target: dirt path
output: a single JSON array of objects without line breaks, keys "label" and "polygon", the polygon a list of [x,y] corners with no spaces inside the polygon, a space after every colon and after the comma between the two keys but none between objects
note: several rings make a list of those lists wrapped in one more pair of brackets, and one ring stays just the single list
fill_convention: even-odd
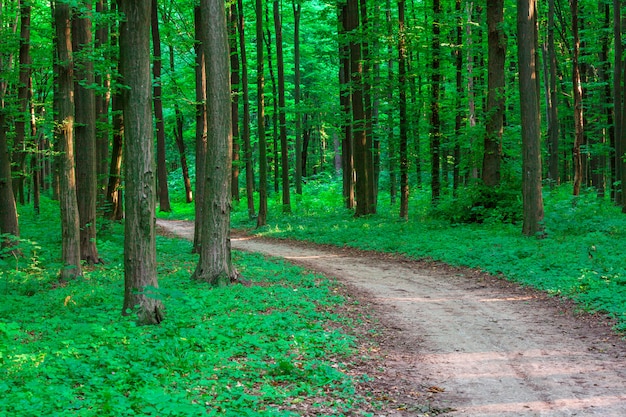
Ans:
[{"label": "dirt path", "polygon": [[[584,315],[575,314],[570,306],[540,294],[478,273],[349,250],[250,237],[232,238],[232,249],[260,253],[285,259],[339,280],[353,289],[357,298],[363,298],[378,312],[389,336],[384,346],[386,374],[403,386],[413,386],[416,392],[436,392],[435,404],[455,409],[447,416],[626,416],[626,344],[614,335],[603,321]],[[190,238],[193,225],[183,222],[159,222],[159,226],[174,234]],[[417,415],[398,411],[397,416]]]}]

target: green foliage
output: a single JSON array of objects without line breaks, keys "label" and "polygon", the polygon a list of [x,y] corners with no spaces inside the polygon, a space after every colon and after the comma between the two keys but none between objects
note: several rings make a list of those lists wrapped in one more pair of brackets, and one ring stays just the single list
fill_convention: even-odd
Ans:
[{"label": "green foliage", "polygon": [[[570,186],[564,186],[545,193],[545,227],[548,235],[542,239],[522,237],[519,225],[509,223],[509,211],[515,207],[514,193],[502,191],[488,197],[503,196],[504,202],[496,201],[496,208],[481,213],[486,214],[482,223],[463,223],[459,217],[445,216],[433,218],[430,214],[429,191],[418,191],[412,195],[410,213],[418,213],[407,222],[398,220],[397,207],[386,207],[379,203],[379,214],[362,218],[354,218],[351,211],[343,209],[336,201],[341,190],[337,184],[318,185],[306,189],[301,202],[290,215],[281,216],[279,206],[272,208],[269,224],[256,232],[262,235],[283,238],[291,238],[327,244],[402,254],[411,258],[441,261],[456,266],[475,268],[554,294],[574,299],[584,308],[590,311],[601,311],[617,319],[617,330],[626,331],[626,268],[623,261],[626,257],[626,248],[623,244],[626,233],[626,217],[607,199],[600,199],[592,192],[573,198]],[[444,199],[438,212],[461,215],[458,209],[450,207],[456,199]],[[469,196],[460,193],[457,201],[469,202],[485,196],[480,191],[469,191]],[[379,200],[383,201],[388,198],[381,192]]]},{"label": "green foliage", "polygon": [[487,187],[481,184],[460,188],[456,196],[445,196],[437,206],[433,208],[433,215],[437,218],[448,220],[453,223],[469,223],[500,222],[515,223],[522,220],[522,203],[519,188],[510,184],[504,184],[497,187]]},{"label": "green foliage", "polygon": [[25,208],[22,213],[23,236],[36,236],[41,247],[52,248],[51,252],[42,251],[36,244],[23,242],[22,250],[28,256],[2,271],[4,301],[0,305],[0,415],[159,416],[291,416],[290,406],[301,401],[334,409],[334,415],[344,415],[356,401],[352,380],[344,371],[343,363],[353,351],[354,340],[328,323],[341,319],[333,314],[334,306],[342,302],[332,281],[283,262],[268,260],[261,256],[234,252],[234,262],[251,287],[211,288],[189,279],[197,262],[190,242],[157,237],[159,295],[166,307],[166,320],[158,326],[137,326],[133,320],[121,316],[123,289],[122,225],[110,224],[99,234],[99,251],[107,262],[105,266],[86,270],[84,278],[61,285],[55,279],[57,268],[54,260],[59,257],[54,202],[44,201],[41,217],[37,218]]}]

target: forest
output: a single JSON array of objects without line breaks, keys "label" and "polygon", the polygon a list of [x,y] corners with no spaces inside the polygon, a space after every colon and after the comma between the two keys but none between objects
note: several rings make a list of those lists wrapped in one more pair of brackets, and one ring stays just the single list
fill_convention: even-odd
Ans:
[{"label": "forest", "polygon": [[[0,411],[10,413],[39,409],[43,415],[70,405],[73,414],[104,407],[105,415],[195,415],[208,397],[217,403],[211,415],[294,415],[275,404],[302,396],[332,398],[320,400],[327,415],[337,415],[372,399],[349,396],[355,383],[338,364],[354,353],[355,336],[337,329],[356,318],[339,318],[331,311],[347,301],[336,294],[335,283],[289,265],[230,250],[231,228],[264,237],[285,238],[391,253],[477,269],[577,301],[582,308],[608,314],[622,332],[626,327],[624,252],[626,173],[626,65],[623,52],[624,10],[620,0],[486,0],[199,0],[112,0],[0,0],[0,283],[6,296],[0,317],[0,381],[0,391],[13,401],[0,401]],[[193,222],[192,243],[159,235],[155,218]],[[51,383],[34,395],[28,381],[66,379],[65,363],[74,365],[73,386]],[[214,376],[196,381],[188,394],[173,389],[192,373],[213,367]],[[219,323],[211,354],[203,351],[201,329]],[[134,371],[111,378],[117,360],[142,364]],[[120,360],[110,355],[119,343],[130,347]],[[244,327],[229,315],[243,304]],[[107,379],[114,385],[98,392],[92,387]],[[142,373],[157,370],[152,380],[139,383]],[[274,311],[298,310],[302,313],[274,317]],[[308,289],[299,300],[286,290]],[[138,384],[146,389],[128,395],[128,387]],[[38,355],[44,345],[56,354]],[[239,386],[230,379],[245,374]],[[268,334],[251,334],[255,326]],[[331,330],[319,323],[335,322]]]}]

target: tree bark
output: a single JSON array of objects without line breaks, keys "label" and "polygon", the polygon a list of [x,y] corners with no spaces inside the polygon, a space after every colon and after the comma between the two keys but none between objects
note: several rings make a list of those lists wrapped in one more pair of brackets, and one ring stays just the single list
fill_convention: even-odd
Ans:
[{"label": "tree bark", "polygon": [[76,184],[74,154],[74,105],[73,92],[74,74],[72,50],[70,10],[69,6],[60,2],[55,2],[54,13],[56,37],[57,43],[56,48],[57,90],[54,98],[56,111],[55,128],[55,133],[59,154],[58,158],[60,194],[59,193],[62,231],[62,257],[63,267],[59,276],[62,281],[72,279],[82,275],[80,259],[80,236],[79,217],[76,190]]},{"label": "tree bark", "polygon": [[405,18],[405,2],[401,0],[397,2],[398,10],[399,33],[398,50],[399,55],[398,64],[398,72],[399,82],[398,89],[399,95],[400,135],[400,211],[399,215],[401,219],[408,220],[409,185],[408,182],[408,128],[407,105],[407,83],[406,64],[408,52],[407,53]]},{"label": "tree bark", "polygon": [[432,204],[437,204],[441,193],[441,184],[440,180],[441,170],[440,166],[441,138],[440,105],[441,72],[440,69],[440,51],[441,47],[440,32],[441,7],[440,0],[433,0],[433,19],[432,27],[433,35],[431,45],[431,90],[430,113],[430,145],[431,167],[431,198]]},{"label": "tree bark", "polygon": [[126,195],[125,193],[126,213],[124,255],[125,287],[122,315],[136,314],[139,325],[159,324],[163,319],[163,305],[157,296],[158,286],[156,266],[155,213],[156,209],[155,192],[155,165],[153,149],[152,82],[150,71],[150,46],[151,0],[119,0],[119,8],[126,18],[120,25],[120,71],[125,87],[122,93],[123,103],[125,145],[124,150]]},{"label": "tree bark", "polygon": [[[351,209],[355,206],[354,171],[353,145],[352,132],[352,114],[350,90],[350,49],[347,31],[347,5],[344,3],[338,3],[338,18],[339,46],[340,68],[339,66],[340,104],[342,111],[342,125],[343,129],[342,148],[342,163],[343,195],[345,207]],[[303,141],[303,158],[306,158],[306,154]]]},{"label": "tree bark", "polygon": [[246,42],[244,28],[244,23],[243,0],[238,0],[238,25],[239,43],[241,59],[241,73],[243,112],[242,140],[244,147],[245,166],[246,174],[246,195],[249,219],[253,219],[255,215],[254,198],[254,174],[253,163],[250,128],[250,122],[251,124],[248,72],[248,65],[246,49]]},{"label": "tree bark", "polygon": [[[6,135],[7,129],[4,103],[4,91],[0,91],[0,174],[0,234],[8,234],[19,238],[19,225],[15,199],[12,187],[12,178],[11,167]],[[4,248],[14,245],[13,239],[9,238],[0,239],[0,248]],[[0,89],[4,90],[3,82],[0,81]]]},{"label": "tree bark", "polygon": [[257,72],[257,129],[259,148],[259,207],[257,221],[257,227],[265,226],[267,219],[267,146],[265,132],[264,73],[263,50],[263,0],[256,0],[256,26]]},{"label": "tree bark", "polygon": [[232,144],[229,69],[229,56],[228,37],[224,2],[220,0],[201,0],[202,25],[207,29],[202,40],[207,70],[207,152],[205,164],[204,193],[204,219],[201,237],[200,259],[192,278],[207,282],[213,285],[228,285],[235,277],[235,271],[231,262],[230,231],[231,192]]},{"label": "tree bark", "polygon": [[521,114],[523,158],[522,165],[523,211],[524,215],[522,233],[527,236],[536,236],[544,231],[542,223],[544,215],[541,181],[542,177],[541,162],[539,111],[539,101],[536,62],[536,0],[517,0],[517,21],[520,105]]},{"label": "tree bark", "polygon": [[95,93],[92,87],[95,81],[94,72],[94,65],[91,56],[93,52],[91,4],[85,1],[72,19],[72,31],[73,47],[76,58],[76,66],[74,84],[75,116],[76,170],[76,186],[78,207],[80,223],[80,241],[81,259],[90,264],[103,263],[98,254],[96,242],[96,211],[98,191],[97,183],[96,144],[96,110]]},{"label": "tree bark", "polygon": [[287,139],[285,87],[285,76],[284,65],[282,27],[279,4],[278,0],[275,0],[273,4],[273,11],[276,40],[275,38],[276,46],[277,70],[278,74],[278,95],[279,117],[279,133],[281,148],[281,164],[282,196],[282,209],[283,213],[291,213],[289,174],[288,144]]},{"label": "tree bark", "polygon": [[171,208],[169,195],[165,139],[165,129],[163,112],[161,75],[162,71],[162,58],[158,14],[158,4],[157,0],[152,0],[151,28],[153,45],[153,62],[152,66],[154,89],[154,113],[156,121],[157,155],[157,180],[159,208],[161,212],[170,212]]},{"label": "tree bark", "polygon": [[207,127],[206,90],[206,62],[204,56],[204,48],[202,44],[203,40],[206,36],[202,32],[208,29],[202,26],[201,7],[195,6],[194,11],[195,45],[194,43],[196,65],[195,70],[196,112],[196,132],[195,136],[196,140],[196,185],[194,233],[193,252],[198,254],[200,250],[201,233],[204,216],[204,188],[205,166],[204,162],[206,158],[207,146]]},{"label": "tree bark", "polygon": [[554,35],[555,27],[555,23],[554,19],[555,13],[555,0],[549,0],[547,36],[547,55],[549,76],[548,79],[548,144],[548,177],[552,186],[559,185],[560,181],[559,172],[559,136],[560,124],[558,112],[557,68],[557,64]]},{"label": "tree bark", "polygon": [[292,0],[292,5],[294,17],[294,89],[295,113],[295,178],[296,194],[302,194],[302,178],[303,174],[302,169],[302,117],[300,109],[301,95],[301,73],[300,62],[301,58],[300,49],[300,33],[301,5],[300,0]]},{"label": "tree bark", "polygon": [[228,26],[229,34],[230,60],[230,72],[232,91],[231,109],[232,117],[232,140],[233,156],[232,154],[233,163],[231,179],[231,184],[232,200],[240,202],[239,182],[240,170],[240,145],[241,141],[239,125],[239,100],[241,88],[240,66],[239,61],[237,33],[238,19],[237,3],[233,2],[230,6],[229,13],[229,22]]},{"label": "tree bark", "polygon": [[[108,72],[104,74],[98,72],[95,76],[95,83],[101,90],[96,95],[95,101],[96,111],[96,153],[98,191],[105,195],[101,197],[100,204],[106,200],[106,194],[108,182],[109,158],[109,138],[110,134],[109,117],[109,107],[111,99],[111,74]],[[98,51],[100,56],[107,62],[111,62],[111,55],[108,49],[109,39],[109,24],[105,21],[96,26],[95,37],[95,46]],[[96,13],[100,14],[104,14],[108,12],[107,1],[103,0],[96,0]]]},{"label": "tree bark", "polygon": [[488,187],[497,187],[500,183],[501,174],[502,142],[505,102],[505,78],[506,36],[503,29],[504,17],[504,0],[487,0],[488,41],[488,83],[486,117],[486,129],[484,141],[484,149],[482,179],[484,184]]},{"label": "tree bark", "polygon": [[574,117],[575,135],[573,149],[574,172],[573,195],[579,195],[583,176],[583,164],[581,150],[581,146],[584,140],[583,105],[582,101],[583,97],[581,77],[579,61],[580,51],[580,40],[578,26],[578,0],[570,0],[571,15],[572,23],[573,49],[572,72],[573,102],[574,100]]}]

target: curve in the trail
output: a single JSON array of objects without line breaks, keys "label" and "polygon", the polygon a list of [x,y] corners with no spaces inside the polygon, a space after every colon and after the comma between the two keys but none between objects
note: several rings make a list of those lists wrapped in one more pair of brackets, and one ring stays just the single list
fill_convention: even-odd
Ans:
[{"label": "curve in the trail", "polygon": [[[402,361],[404,382],[441,388],[440,403],[455,410],[448,415],[469,416],[626,416],[626,367],[624,344],[606,331],[566,314],[532,292],[490,284],[490,282],[437,268],[427,269],[415,263],[379,257],[358,255],[309,245],[294,245],[283,242],[252,237],[232,238],[232,248],[286,259],[310,269],[338,279],[368,293],[385,314],[388,322],[400,333],[398,346],[391,356]],[[173,228],[161,222],[161,227],[187,238],[193,236],[179,228]]]}]

